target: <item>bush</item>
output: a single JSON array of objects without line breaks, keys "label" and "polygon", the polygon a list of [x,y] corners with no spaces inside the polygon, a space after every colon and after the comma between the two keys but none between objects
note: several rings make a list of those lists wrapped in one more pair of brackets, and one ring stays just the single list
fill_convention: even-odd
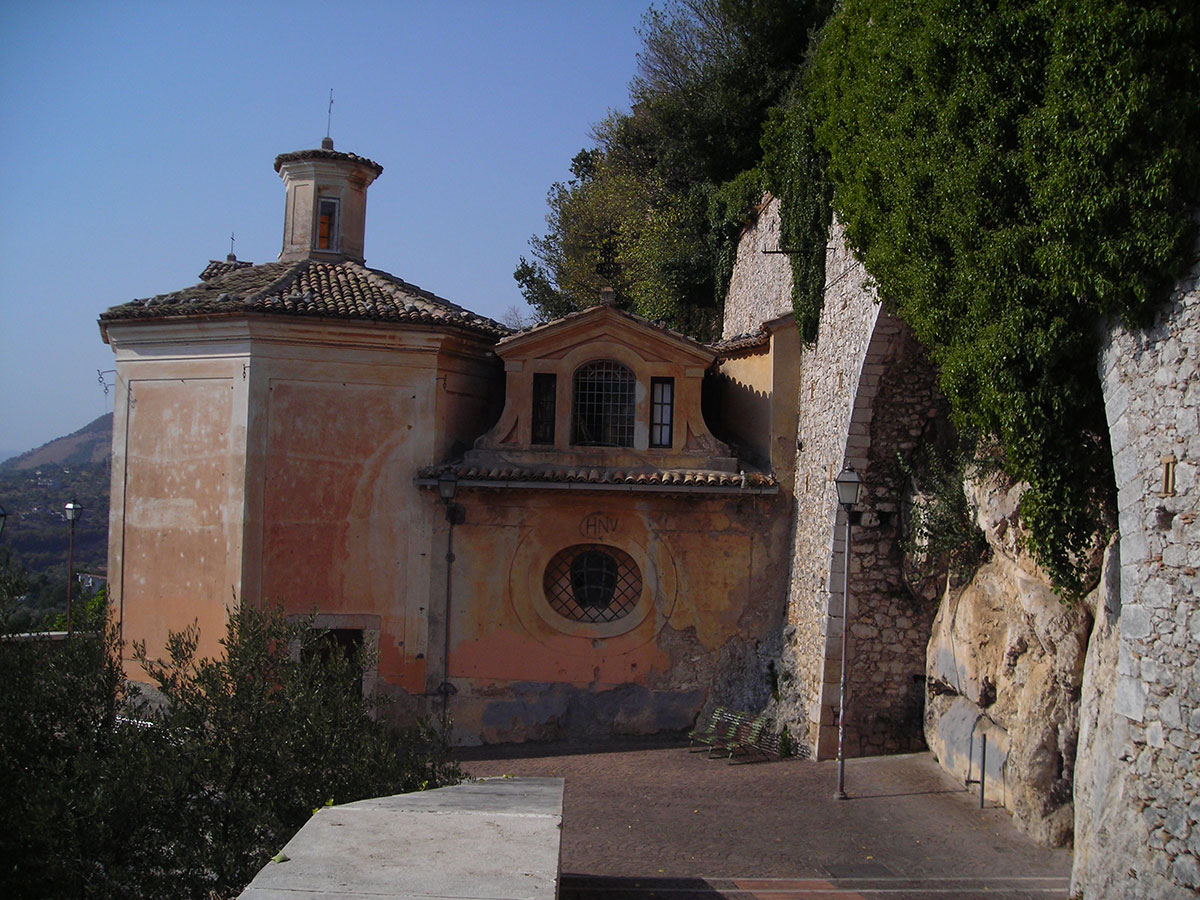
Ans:
[{"label": "bush", "polygon": [[166,660],[150,660],[141,647],[134,653],[162,691],[154,707],[126,685],[120,667],[120,644],[113,628],[63,641],[0,641],[0,674],[6,686],[0,701],[0,762],[5,773],[0,792],[0,895],[16,897],[234,897],[318,806],[442,785],[458,779],[444,742],[426,726],[401,733],[373,718],[373,704],[352,690],[365,661],[325,651],[324,635],[304,622],[287,621],[280,609],[243,606],[230,614],[222,659],[196,659],[197,628],[170,635]]}]

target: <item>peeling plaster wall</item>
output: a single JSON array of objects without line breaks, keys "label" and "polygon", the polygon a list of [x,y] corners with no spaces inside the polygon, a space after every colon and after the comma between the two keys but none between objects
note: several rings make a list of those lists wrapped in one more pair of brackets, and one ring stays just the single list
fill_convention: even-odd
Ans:
[{"label": "peeling plaster wall", "polygon": [[163,654],[167,632],[200,623],[200,655],[220,656],[227,607],[240,602],[279,602],[292,614],[322,613],[322,627],[360,629],[379,655],[373,678],[382,692],[406,700],[401,716],[420,713],[424,705],[431,556],[429,547],[442,512],[412,483],[418,468],[494,421],[499,367],[483,344],[430,330],[246,317],[212,322],[110,324],[108,331],[117,359],[118,396],[114,448],[110,569],[127,641],[145,640],[151,657]]},{"label": "peeling plaster wall", "polygon": [[[712,498],[648,493],[467,489],[455,497],[465,510],[465,522],[455,527],[451,595],[449,679],[456,687],[449,709],[458,743],[479,743],[594,737],[607,734],[645,734],[687,728],[706,702],[761,708],[768,695],[767,659],[758,657],[757,648],[779,631],[787,528],[779,497]],[[550,609],[543,581],[548,564],[559,550],[579,544],[596,544],[628,553],[639,567],[643,590],[633,613],[615,622],[596,626],[567,621]],[[430,691],[442,680],[445,619],[439,613],[431,623]],[[742,664],[720,669],[717,662],[734,657]],[[444,549],[444,533],[433,544]]]},{"label": "peeling plaster wall", "polygon": [[[248,384],[243,374],[250,347],[244,332],[224,324],[203,326],[190,335],[168,325],[153,337],[143,328],[113,325],[109,334],[117,355],[109,555],[110,593],[128,648],[136,640],[144,640],[152,656],[162,654],[168,630],[181,630],[195,620],[201,628],[199,654],[216,656],[224,629],[226,606],[242,587],[241,554],[245,511],[244,478]],[[160,346],[167,346],[184,358],[163,362]],[[131,674],[141,671],[129,661]]]}]

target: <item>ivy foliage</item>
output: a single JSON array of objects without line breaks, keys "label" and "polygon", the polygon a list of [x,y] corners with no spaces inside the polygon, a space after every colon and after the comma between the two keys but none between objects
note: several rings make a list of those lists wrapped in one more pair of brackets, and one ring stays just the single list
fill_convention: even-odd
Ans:
[{"label": "ivy foliage", "polygon": [[780,243],[787,252],[792,272],[792,302],[795,322],[803,342],[810,345],[816,342],[824,298],[826,248],[832,213],[831,204],[832,187],[828,179],[826,154],[816,143],[811,110],[801,81],[781,105],[771,110],[763,132],[765,186],[780,202]]},{"label": "ivy foliage", "polygon": [[982,460],[975,455],[976,441],[960,437],[957,445],[946,447],[930,444],[919,447],[906,457],[899,455],[896,462],[908,481],[911,501],[904,510],[904,526],[901,546],[922,577],[947,570],[958,584],[966,583],[988,555],[989,549],[986,538],[974,519],[974,515],[963,489],[964,482],[983,471]]},{"label": "ivy foliage", "polygon": [[1020,506],[1031,549],[1064,595],[1076,595],[1089,585],[1088,550],[1108,526],[1113,490],[1111,459],[1096,367],[1100,319],[1111,314],[1141,324],[1188,264],[1194,231],[1190,213],[1200,195],[1200,41],[1200,10],[1194,3],[1123,0],[1022,0],[1000,4],[974,0],[847,0],[826,25],[807,85],[817,146],[827,154],[834,207],[881,293],[910,324],[939,367],[941,384],[961,426],[998,437],[1009,473],[1029,484]]},{"label": "ivy foliage", "polygon": [[827,16],[831,0],[671,0],[662,9],[652,8],[643,19],[638,72],[630,86],[631,111],[611,113],[593,129],[596,146],[579,152],[572,163],[570,180],[553,185],[548,196],[547,233],[530,241],[532,258],[522,257],[514,274],[526,299],[543,319],[595,304],[602,287],[613,287],[618,305],[705,339],[715,337],[741,229],[752,221],[765,187],[760,136],[770,110],[786,95],[806,57],[810,34]]}]

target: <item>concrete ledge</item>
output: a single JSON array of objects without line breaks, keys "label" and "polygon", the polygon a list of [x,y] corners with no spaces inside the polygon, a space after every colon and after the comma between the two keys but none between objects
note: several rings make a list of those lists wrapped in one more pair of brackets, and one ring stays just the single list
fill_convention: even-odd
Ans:
[{"label": "concrete ledge", "polygon": [[303,900],[309,898],[460,900],[554,900],[558,889],[564,779],[560,778],[496,778],[421,792],[366,800],[319,810],[281,851],[286,861],[266,864],[238,900]]}]

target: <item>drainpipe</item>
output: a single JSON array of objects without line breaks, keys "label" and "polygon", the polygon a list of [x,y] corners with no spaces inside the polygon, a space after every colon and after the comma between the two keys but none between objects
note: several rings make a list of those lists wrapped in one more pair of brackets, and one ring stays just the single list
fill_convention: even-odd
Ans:
[{"label": "drainpipe", "polygon": [[445,513],[448,524],[445,581],[443,671],[443,680],[438,689],[438,693],[442,694],[441,723],[443,737],[447,735],[448,723],[448,707],[450,696],[457,691],[450,681],[449,670],[452,600],[452,568],[455,557],[453,551],[453,532],[455,524],[462,524],[465,520],[465,510],[460,506],[452,502],[457,490],[457,474],[452,470],[445,470],[438,478],[439,493],[445,505]]}]

